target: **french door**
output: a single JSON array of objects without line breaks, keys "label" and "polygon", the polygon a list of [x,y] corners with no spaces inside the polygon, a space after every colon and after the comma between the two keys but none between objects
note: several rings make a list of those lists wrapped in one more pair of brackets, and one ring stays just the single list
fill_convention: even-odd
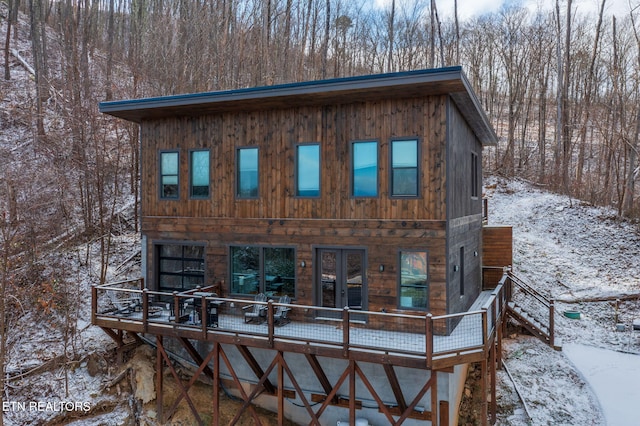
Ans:
[{"label": "french door", "polygon": [[[316,251],[318,269],[317,284],[317,301],[319,306],[329,308],[341,308],[348,307],[354,310],[361,310],[366,309],[366,254],[364,249],[327,249],[323,248]],[[322,312],[321,316],[332,316]]]}]

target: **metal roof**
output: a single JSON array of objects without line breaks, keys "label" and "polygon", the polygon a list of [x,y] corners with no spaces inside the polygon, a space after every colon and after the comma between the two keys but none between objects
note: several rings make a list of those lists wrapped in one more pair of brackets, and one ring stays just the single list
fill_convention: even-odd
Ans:
[{"label": "metal roof", "polygon": [[104,102],[99,103],[99,111],[137,123],[149,120],[175,116],[188,116],[216,114],[226,112],[327,105],[380,100],[392,98],[404,98],[448,94],[456,104],[483,145],[495,145],[498,138],[460,66],[452,67],[350,77],[221,91]]}]

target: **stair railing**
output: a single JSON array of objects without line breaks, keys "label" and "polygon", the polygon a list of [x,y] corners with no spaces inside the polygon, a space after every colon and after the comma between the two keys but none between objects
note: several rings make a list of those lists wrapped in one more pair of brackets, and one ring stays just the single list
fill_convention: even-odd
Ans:
[{"label": "stair railing", "polygon": [[555,323],[554,319],[555,311],[554,300],[544,295],[511,271],[509,271],[510,291],[510,301],[515,303],[532,318],[542,325],[546,327],[548,331],[547,335],[550,346],[554,346],[555,335],[554,331]]}]

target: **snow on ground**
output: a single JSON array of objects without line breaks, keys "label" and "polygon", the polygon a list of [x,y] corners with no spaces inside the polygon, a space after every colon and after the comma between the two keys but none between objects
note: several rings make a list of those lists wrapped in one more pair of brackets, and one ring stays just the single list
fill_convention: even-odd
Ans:
[{"label": "snow on ground", "polygon": [[624,425],[639,421],[637,413],[637,405],[640,399],[640,357],[636,355],[610,351],[610,350],[577,344],[570,344],[565,346],[564,351],[566,355],[579,370],[592,387],[602,406],[605,417],[610,425]]},{"label": "snow on ground", "polygon": [[[543,191],[525,182],[491,178],[485,184],[489,207],[489,225],[513,225],[514,251],[514,272],[538,289],[556,300],[556,335],[577,354],[584,352],[595,357],[596,365],[610,368],[617,351],[627,353],[640,364],[640,331],[633,331],[631,323],[640,316],[639,300],[621,301],[617,308],[613,301],[593,302],[588,300],[640,293],[640,233],[637,226],[619,219],[611,209],[590,206],[577,200]],[[610,380],[592,382],[589,374],[577,368],[564,352],[557,352],[533,337],[513,336],[504,343],[504,361],[522,392],[532,419],[528,418],[525,407],[518,401],[510,378],[504,370],[498,373],[499,424],[512,425],[538,424],[559,425],[633,425],[638,417],[610,420],[602,415],[620,411],[615,399],[604,399],[595,397],[620,386],[637,386],[630,375],[609,375]],[[579,310],[582,317],[576,321],[563,316],[564,310]],[[616,377],[625,377],[628,384],[621,383]],[[596,352],[594,348],[605,349]],[[622,331],[617,331],[620,323]]]}]

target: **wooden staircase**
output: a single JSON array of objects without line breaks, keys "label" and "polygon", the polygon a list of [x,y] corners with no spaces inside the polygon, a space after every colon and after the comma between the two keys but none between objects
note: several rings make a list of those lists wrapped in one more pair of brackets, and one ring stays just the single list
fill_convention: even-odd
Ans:
[{"label": "wooden staircase", "polygon": [[555,311],[553,299],[544,295],[535,289],[521,278],[509,271],[510,288],[506,314],[532,334],[542,341],[560,351],[560,348],[555,340],[554,325],[554,317]]}]

